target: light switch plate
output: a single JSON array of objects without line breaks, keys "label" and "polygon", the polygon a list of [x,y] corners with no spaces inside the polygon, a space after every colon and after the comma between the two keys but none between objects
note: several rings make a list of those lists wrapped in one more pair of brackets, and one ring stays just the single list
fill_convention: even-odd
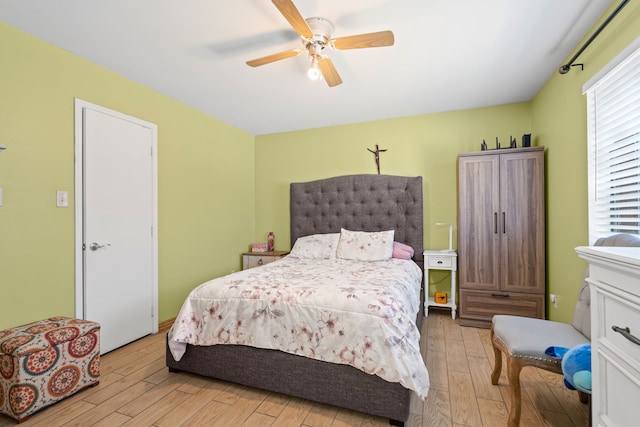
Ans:
[{"label": "light switch plate", "polygon": [[56,206],[59,207],[68,207],[68,192],[66,191],[57,191],[56,194]]}]

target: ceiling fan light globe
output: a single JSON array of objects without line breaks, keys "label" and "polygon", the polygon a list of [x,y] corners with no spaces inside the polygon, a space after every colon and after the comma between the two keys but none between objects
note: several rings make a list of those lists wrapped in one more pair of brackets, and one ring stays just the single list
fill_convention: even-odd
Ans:
[{"label": "ceiling fan light globe", "polygon": [[320,79],[321,77],[321,72],[317,66],[318,65],[314,64],[316,66],[312,66],[307,73],[310,80],[316,81]]}]

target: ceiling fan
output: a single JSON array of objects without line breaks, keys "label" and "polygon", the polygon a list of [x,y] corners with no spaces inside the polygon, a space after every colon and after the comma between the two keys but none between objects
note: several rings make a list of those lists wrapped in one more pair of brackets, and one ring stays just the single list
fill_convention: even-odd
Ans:
[{"label": "ceiling fan", "polygon": [[294,4],[291,0],[272,0],[272,2],[293,28],[300,35],[304,49],[293,49],[259,58],[247,61],[247,65],[254,67],[260,66],[299,55],[306,51],[311,61],[311,65],[307,75],[313,80],[317,80],[322,77],[326,80],[327,84],[331,87],[341,84],[342,80],[330,58],[323,53],[324,49],[328,47],[339,50],[354,49],[389,46],[394,45],[394,34],[390,31],[383,31],[336,38],[332,38],[333,25],[328,19],[316,17],[304,19]]}]

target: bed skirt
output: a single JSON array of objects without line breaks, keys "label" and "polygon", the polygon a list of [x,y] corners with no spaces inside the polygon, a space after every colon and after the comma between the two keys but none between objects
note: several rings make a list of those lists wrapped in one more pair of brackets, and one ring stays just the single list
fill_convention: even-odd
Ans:
[{"label": "bed skirt", "polygon": [[166,354],[166,364],[171,372],[183,371],[257,388],[276,392],[317,402],[353,410],[386,418],[394,425],[403,425],[408,418],[410,400],[412,392],[398,383],[390,383],[374,375],[370,375],[347,365],[334,364],[274,350],[237,345],[195,346],[189,344],[185,353],[179,362],[174,361],[167,343]]}]

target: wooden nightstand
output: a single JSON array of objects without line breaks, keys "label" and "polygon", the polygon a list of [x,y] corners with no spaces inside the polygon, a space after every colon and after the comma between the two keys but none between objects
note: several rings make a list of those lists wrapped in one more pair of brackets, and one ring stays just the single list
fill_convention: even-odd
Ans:
[{"label": "wooden nightstand", "polygon": [[289,253],[288,251],[272,251],[270,252],[246,252],[242,254],[243,258],[243,270],[260,266],[270,263],[279,259],[283,257]]}]

